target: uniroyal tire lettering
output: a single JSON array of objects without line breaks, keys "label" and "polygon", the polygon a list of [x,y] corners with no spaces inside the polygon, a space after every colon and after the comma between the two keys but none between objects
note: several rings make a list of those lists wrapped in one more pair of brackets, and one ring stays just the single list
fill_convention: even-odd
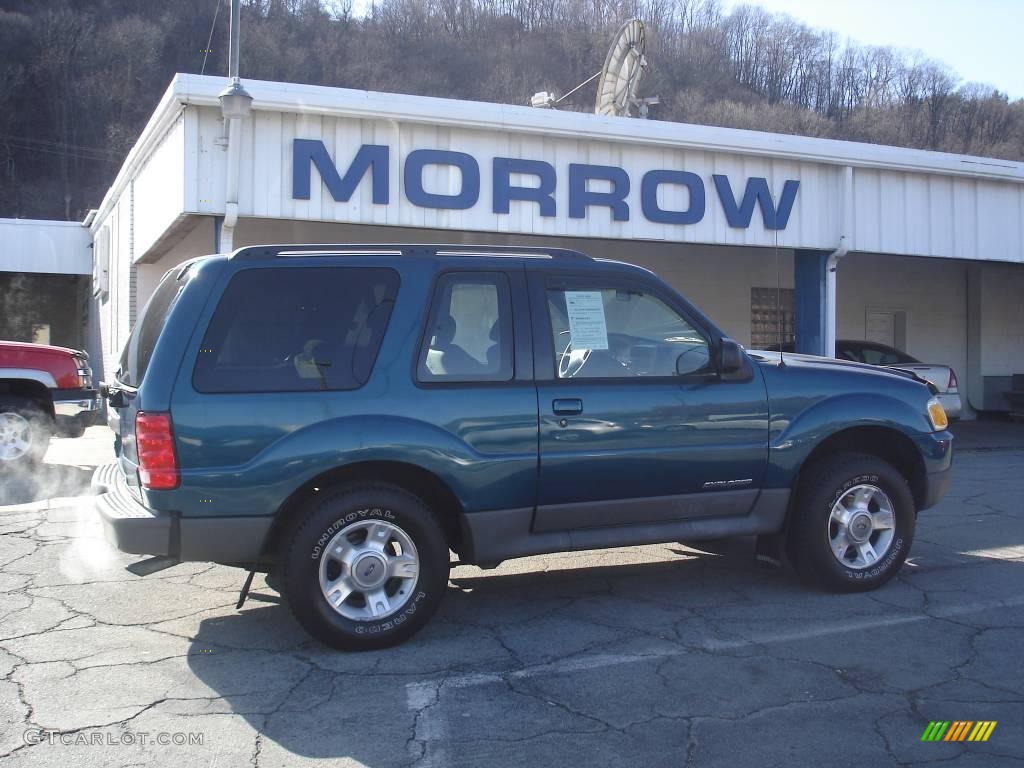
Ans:
[{"label": "uniroyal tire lettering", "polygon": [[340,529],[357,520],[372,517],[390,520],[395,520],[395,515],[391,510],[374,507],[354,511],[347,514],[330,525],[321,535],[314,546],[310,556],[312,560],[318,560],[323,553],[323,548]]}]

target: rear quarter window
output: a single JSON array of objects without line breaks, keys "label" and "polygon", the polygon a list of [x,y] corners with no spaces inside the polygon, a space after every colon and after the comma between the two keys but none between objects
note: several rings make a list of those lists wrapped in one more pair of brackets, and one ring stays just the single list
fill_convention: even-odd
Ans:
[{"label": "rear quarter window", "polygon": [[203,393],[309,391],[358,389],[368,380],[387,327],[399,285],[399,276],[393,269],[372,267],[290,267],[243,270],[234,276],[218,304],[202,342],[193,374],[193,387]]},{"label": "rear quarter window", "polygon": [[133,387],[140,386],[150,362],[157,341],[176,302],[187,284],[192,269],[177,267],[166,273],[143,310],[123,349],[116,378],[120,383]]}]

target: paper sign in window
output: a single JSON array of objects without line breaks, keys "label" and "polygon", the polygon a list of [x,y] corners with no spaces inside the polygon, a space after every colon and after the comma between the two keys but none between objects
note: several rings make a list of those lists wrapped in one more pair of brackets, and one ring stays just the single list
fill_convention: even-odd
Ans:
[{"label": "paper sign in window", "polygon": [[603,301],[601,291],[566,291],[565,295],[572,349],[606,350],[609,348]]}]

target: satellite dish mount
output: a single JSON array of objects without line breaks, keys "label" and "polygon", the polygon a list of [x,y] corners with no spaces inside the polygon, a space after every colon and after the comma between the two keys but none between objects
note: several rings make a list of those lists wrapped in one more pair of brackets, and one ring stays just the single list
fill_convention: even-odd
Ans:
[{"label": "satellite dish mount", "polygon": [[647,67],[645,55],[645,34],[643,22],[637,18],[624,23],[618,31],[606,57],[604,68],[562,96],[557,98],[551,93],[544,91],[534,94],[530,101],[531,106],[542,108],[555,108],[561,102],[591,82],[599,79],[594,112],[599,115],[622,116],[630,117],[635,114],[642,118],[647,118],[650,106],[660,103],[659,97],[637,98],[638,83]]}]

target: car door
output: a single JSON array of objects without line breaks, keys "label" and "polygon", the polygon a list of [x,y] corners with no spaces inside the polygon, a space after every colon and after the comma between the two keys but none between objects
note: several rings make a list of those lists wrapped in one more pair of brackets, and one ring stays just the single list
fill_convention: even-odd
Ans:
[{"label": "car door", "polygon": [[547,531],[742,514],[748,513],[762,484],[767,460],[768,414],[765,389],[758,367],[750,364],[744,377],[723,377],[718,375],[714,352],[719,340],[678,298],[654,281],[649,284],[615,273],[557,272],[541,268],[532,270],[529,279],[534,327],[535,366],[539,404],[539,485],[534,530]]}]

